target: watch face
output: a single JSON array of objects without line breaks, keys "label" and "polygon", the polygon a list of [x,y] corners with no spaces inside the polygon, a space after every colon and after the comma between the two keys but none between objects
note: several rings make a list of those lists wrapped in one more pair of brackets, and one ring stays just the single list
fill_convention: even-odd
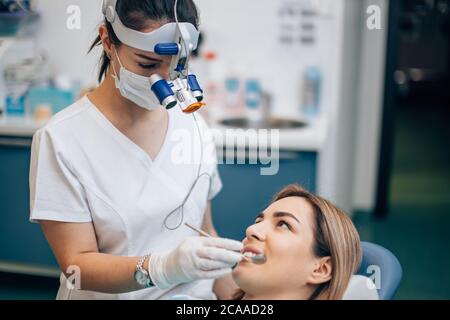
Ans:
[{"label": "watch face", "polygon": [[139,285],[144,286],[146,286],[148,282],[148,276],[141,270],[139,270],[135,272],[135,279]]}]

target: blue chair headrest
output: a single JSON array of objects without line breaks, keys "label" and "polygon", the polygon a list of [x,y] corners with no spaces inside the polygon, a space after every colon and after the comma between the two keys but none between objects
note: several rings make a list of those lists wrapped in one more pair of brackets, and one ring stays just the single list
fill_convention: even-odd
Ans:
[{"label": "blue chair headrest", "polygon": [[366,276],[372,278],[378,290],[379,296],[381,300],[391,300],[396,293],[402,277],[402,268],[398,260],[391,251],[379,245],[368,242],[361,242],[362,252],[362,262],[357,274]]}]

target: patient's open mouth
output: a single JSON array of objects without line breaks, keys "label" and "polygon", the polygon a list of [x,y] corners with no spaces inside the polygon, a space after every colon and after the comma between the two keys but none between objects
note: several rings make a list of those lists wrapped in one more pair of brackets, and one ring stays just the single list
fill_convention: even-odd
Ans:
[{"label": "patient's open mouth", "polygon": [[266,258],[263,252],[254,247],[250,246],[245,246],[241,252],[246,259],[256,264],[262,264],[266,262]]},{"label": "patient's open mouth", "polygon": [[243,255],[247,257],[251,257],[250,258],[257,255],[256,253],[252,252],[244,252]]},{"label": "patient's open mouth", "polygon": [[252,246],[248,246],[250,245],[246,246],[242,249],[241,253],[246,254],[252,255],[256,255],[263,254],[262,250],[260,250]]}]

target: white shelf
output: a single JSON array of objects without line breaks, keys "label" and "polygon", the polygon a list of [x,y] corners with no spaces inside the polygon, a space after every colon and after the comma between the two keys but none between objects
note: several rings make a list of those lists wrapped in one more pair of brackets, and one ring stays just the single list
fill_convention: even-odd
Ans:
[{"label": "white shelf", "polygon": [[5,117],[0,117],[0,135],[7,136],[18,137],[31,138],[34,134],[41,126],[31,119],[20,118],[22,117],[15,118]]},{"label": "white shelf", "polygon": [[[279,149],[289,151],[307,151],[318,152],[322,151],[326,141],[328,132],[328,122],[325,118],[321,118],[309,123],[306,127],[297,129],[279,129]],[[215,141],[218,148],[226,147],[224,148],[253,149],[258,149],[258,141],[254,141],[246,142],[245,137],[247,137],[246,129],[240,130],[232,130],[237,128],[233,128],[218,124],[211,124],[210,126]],[[227,135],[230,135],[237,140],[237,145],[235,145],[229,141],[227,141]]]},{"label": "white shelf", "polygon": [[[304,128],[296,129],[283,129],[279,130],[280,146],[280,150],[305,151],[320,152],[323,148],[327,138],[328,128],[328,121],[324,118],[314,121]],[[0,117],[0,135],[15,137],[31,138],[40,127],[40,125],[30,119],[16,118],[5,118]],[[218,148],[224,147],[222,141],[226,141],[227,130],[234,129],[218,124],[212,124],[210,127]],[[235,147],[242,148],[247,147],[254,150],[257,146],[257,142],[251,142],[246,146],[238,145]],[[236,135],[246,135],[245,129],[240,133],[234,130],[227,132]],[[233,147],[231,146],[225,145],[225,147]],[[239,141],[244,139],[236,139]]]}]

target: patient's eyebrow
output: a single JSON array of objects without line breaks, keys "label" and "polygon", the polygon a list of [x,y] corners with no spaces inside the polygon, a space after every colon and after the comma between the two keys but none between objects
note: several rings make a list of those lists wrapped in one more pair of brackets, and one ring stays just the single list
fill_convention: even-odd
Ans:
[{"label": "patient's eyebrow", "polygon": [[[293,218],[295,220],[299,223],[300,223],[299,219],[292,214],[293,213],[286,212],[282,212],[281,211],[273,213],[273,216],[274,218],[287,217]],[[264,219],[265,214],[263,213],[265,212],[262,212],[257,215],[256,220],[259,219]]]},{"label": "patient's eyebrow", "polygon": [[277,218],[284,217],[288,217],[292,218],[298,222],[300,225],[300,221],[299,221],[296,216],[291,213],[287,212],[275,212],[274,214],[273,212],[273,217]]}]

